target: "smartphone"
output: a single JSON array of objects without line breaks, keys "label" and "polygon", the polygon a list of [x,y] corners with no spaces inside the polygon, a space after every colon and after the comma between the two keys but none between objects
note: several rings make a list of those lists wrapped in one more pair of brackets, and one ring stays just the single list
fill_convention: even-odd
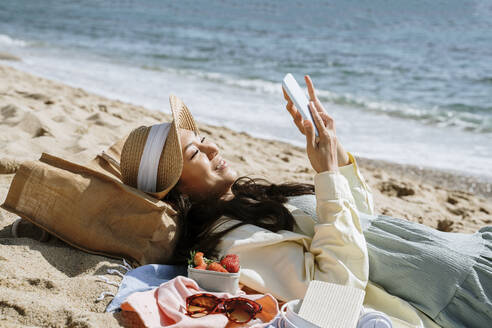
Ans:
[{"label": "smartphone", "polygon": [[309,103],[308,99],[306,95],[297,82],[291,73],[288,73],[284,78],[282,84],[284,89],[294,104],[297,109],[305,120],[310,120],[315,128],[315,132],[316,136],[320,136],[319,135],[317,128],[308,105]]}]

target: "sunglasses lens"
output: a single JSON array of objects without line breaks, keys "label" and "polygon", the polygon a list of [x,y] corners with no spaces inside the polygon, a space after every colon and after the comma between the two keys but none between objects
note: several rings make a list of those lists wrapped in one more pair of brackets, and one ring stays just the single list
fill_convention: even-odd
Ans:
[{"label": "sunglasses lens", "polygon": [[254,308],[252,305],[245,301],[236,301],[226,305],[226,313],[229,318],[237,323],[245,323],[249,321],[253,317],[255,313]]},{"label": "sunglasses lens", "polygon": [[204,296],[200,296],[192,299],[189,303],[187,308],[188,312],[193,313],[191,316],[197,318],[195,317],[200,317],[206,315],[215,308],[216,304],[217,304],[216,299],[210,297]]}]

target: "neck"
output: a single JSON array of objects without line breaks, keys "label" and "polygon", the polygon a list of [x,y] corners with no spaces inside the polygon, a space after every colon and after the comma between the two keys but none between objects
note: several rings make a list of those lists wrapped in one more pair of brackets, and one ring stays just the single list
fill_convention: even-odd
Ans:
[{"label": "neck", "polygon": [[220,198],[222,200],[228,201],[232,199],[233,197],[234,199],[234,195],[230,187]]}]

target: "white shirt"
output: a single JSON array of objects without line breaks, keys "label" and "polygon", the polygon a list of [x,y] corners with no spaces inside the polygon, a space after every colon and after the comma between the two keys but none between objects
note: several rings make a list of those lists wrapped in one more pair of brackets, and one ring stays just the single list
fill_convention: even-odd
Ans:
[{"label": "white shirt", "polygon": [[[286,205],[296,220],[294,231],[283,230],[276,233],[253,225],[244,225],[226,234],[219,245],[220,254],[233,253],[239,255],[241,266],[240,283],[262,293],[270,293],[278,299],[286,301],[303,297],[311,280],[319,280],[341,284],[363,289],[366,293],[364,305],[389,315],[394,328],[405,327],[434,328],[439,326],[404,300],[390,294],[368,280],[369,273],[368,254],[359,219],[359,211],[372,215],[374,211],[372,194],[359,171],[354,157],[349,153],[351,164],[341,168],[339,173],[323,172],[315,175],[314,180],[318,221],[314,220],[311,216],[291,205]],[[221,229],[238,222],[232,219],[230,223],[224,224]]]}]

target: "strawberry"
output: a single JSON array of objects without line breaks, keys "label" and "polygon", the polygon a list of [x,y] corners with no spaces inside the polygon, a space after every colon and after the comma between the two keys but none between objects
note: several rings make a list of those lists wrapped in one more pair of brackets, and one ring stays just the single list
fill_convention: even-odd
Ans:
[{"label": "strawberry", "polygon": [[190,253],[190,257],[188,260],[188,266],[193,267],[198,266],[204,264],[206,264],[207,260],[202,252],[192,251]]},{"label": "strawberry", "polygon": [[240,267],[239,263],[239,259],[238,255],[234,254],[227,254],[226,256],[221,259],[220,264],[224,266],[228,272],[232,273],[236,273],[238,272]]},{"label": "strawberry", "polygon": [[202,252],[196,252],[194,255],[193,259],[195,267],[196,266],[201,266],[206,265],[204,258],[204,253]]},{"label": "strawberry", "polygon": [[206,270],[207,266],[207,264],[205,263],[202,264],[194,267],[194,269]]},{"label": "strawberry", "polygon": [[208,270],[212,271],[223,272],[227,273],[228,272],[220,263],[216,262],[211,262],[213,263],[208,264],[207,269]]}]

